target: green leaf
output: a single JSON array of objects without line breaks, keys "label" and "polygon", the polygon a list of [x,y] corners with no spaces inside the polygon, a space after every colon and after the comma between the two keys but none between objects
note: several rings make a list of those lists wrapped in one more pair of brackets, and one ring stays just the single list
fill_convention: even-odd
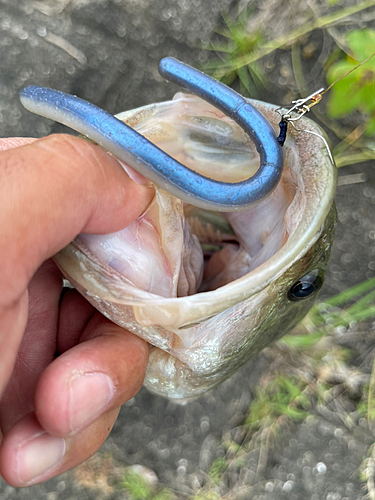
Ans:
[{"label": "green leaf", "polygon": [[[347,35],[347,43],[353,58],[348,56],[345,61],[341,61],[333,65],[327,74],[327,81],[331,84],[341,77],[343,78],[336,82],[332,88],[328,105],[328,112],[332,118],[336,118],[345,116],[356,110],[360,110],[366,115],[372,114],[375,109],[375,56],[362,65],[357,67],[360,62],[365,60],[375,53],[375,31],[370,29],[349,31]],[[348,71],[353,71],[346,76],[344,76]]]},{"label": "green leaf", "polygon": [[297,409],[299,408],[294,408],[290,406],[283,406],[285,407],[280,407],[279,410],[280,410],[280,414],[284,414],[290,418],[296,420],[304,420],[308,415],[308,413],[303,410]]},{"label": "green leaf", "polygon": [[[354,90],[357,82],[357,78],[354,72],[341,80],[340,80],[332,87],[328,109],[329,113],[332,118],[338,118],[349,114],[360,106],[362,102],[362,95]],[[346,63],[344,67],[342,64],[342,70],[338,72],[334,72],[336,76],[331,80],[333,81],[340,76],[343,76],[348,71]]]},{"label": "green leaf", "polygon": [[[366,29],[353,30],[347,33],[347,42],[350,49],[353,53],[355,57],[358,61],[364,60],[374,54],[375,50],[375,30],[374,30],[368,28]],[[363,66],[366,66],[375,68],[375,58],[370,61]]]},{"label": "green leaf", "polygon": [[255,92],[254,85],[249,75],[248,71],[246,67],[244,67],[237,70],[237,74],[239,78],[241,83],[245,89],[247,91],[248,95],[253,96]]}]

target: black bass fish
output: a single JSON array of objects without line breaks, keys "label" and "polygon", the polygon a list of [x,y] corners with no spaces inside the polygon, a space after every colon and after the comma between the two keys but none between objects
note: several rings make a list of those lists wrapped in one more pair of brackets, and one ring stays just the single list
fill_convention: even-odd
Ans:
[{"label": "black bass fish", "polygon": [[[254,206],[238,212],[221,213],[190,206],[155,185],[155,199],[143,215],[122,231],[106,236],[80,235],[54,258],[71,283],[100,311],[114,322],[146,340],[152,345],[145,384],[151,391],[172,398],[188,398],[201,394],[230,376],[251,358],[293,328],[311,308],[322,285],[333,239],[336,217],[333,201],[336,182],[336,171],[321,136],[322,130],[310,120],[301,118],[301,133],[291,128],[285,143],[284,168],[280,183],[268,197]],[[259,167],[259,156],[251,140],[234,121],[198,97],[178,93],[172,101],[149,105],[117,116],[171,156],[195,171],[213,179],[237,182],[253,176]],[[278,119],[274,106],[261,102],[251,101],[277,131]]]}]

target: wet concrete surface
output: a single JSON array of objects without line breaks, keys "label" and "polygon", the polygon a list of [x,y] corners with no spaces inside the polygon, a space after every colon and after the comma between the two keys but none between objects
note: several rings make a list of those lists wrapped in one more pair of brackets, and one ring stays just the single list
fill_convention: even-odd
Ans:
[{"label": "wet concrete surface", "polygon": [[[209,55],[199,48],[209,40],[212,29],[220,23],[220,13],[232,5],[231,1],[176,0],[50,1],[16,1],[0,1],[0,136],[40,136],[64,130],[61,126],[26,112],[19,103],[18,93],[26,84],[40,84],[78,95],[113,113],[170,98],[178,88],[163,81],[157,71],[158,60],[165,55],[174,56],[194,65],[203,63]],[[201,477],[215,458],[222,456],[221,442],[223,434],[240,423],[251,399],[251,391],[268,365],[264,355],[251,362],[232,378],[211,392],[184,406],[153,395],[144,389],[122,409],[119,419],[101,452],[111,454],[116,461],[126,465],[141,464],[155,471],[161,482],[175,489],[181,497],[190,497],[198,487]],[[242,491],[243,498],[275,499],[352,500],[364,498],[365,493],[357,471],[371,443],[371,433],[365,433],[366,438],[355,438],[344,426],[320,419],[285,428],[272,450],[267,466],[266,481],[250,494]],[[334,247],[323,293],[324,298],[373,276],[375,269],[375,172],[370,163],[344,169],[340,174],[364,173],[366,182],[338,186],[336,197],[339,219]],[[0,479],[0,500],[40,499],[125,498],[123,493],[86,488],[70,472],[38,486],[15,490]],[[233,498],[241,498],[241,491],[233,492]],[[271,95],[270,102],[278,102],[277,97]],[[250,478],[252,467],[250,463],[247,469]]]}]

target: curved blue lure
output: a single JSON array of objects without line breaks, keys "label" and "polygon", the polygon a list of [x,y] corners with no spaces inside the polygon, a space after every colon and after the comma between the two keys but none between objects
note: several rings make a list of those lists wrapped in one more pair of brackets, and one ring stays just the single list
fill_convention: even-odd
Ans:
[{"label": "curved blue lure", "polygon": [[160,74],[167,79],[178,84],[212,104],[234,120],[249,134],[255,144],[260,156],[260,167],[254,176],[247,180],[235,183],[220,182],[206,177],[188,168],[172,158],[137,132],[105,111],[77,97],[51,89],[37,86],[28,86],[20,94],[21,102],[28,110],[66,125],[74,129],[100,145],[160,187],[177,197],[195,206],[216,211],[236,211],[258,202],[269,195],[277,185],[281,177],[283,168],[283,152],[277,142],[274,131],[269,122],[249,103],[241,96],[223,84],[199,71],[172,58],[164,58],[159,65]]}]

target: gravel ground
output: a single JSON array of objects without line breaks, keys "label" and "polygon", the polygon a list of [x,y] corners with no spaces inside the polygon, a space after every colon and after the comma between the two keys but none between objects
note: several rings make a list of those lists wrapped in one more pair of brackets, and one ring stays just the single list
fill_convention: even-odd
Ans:
[{"label": "gravel ground", "polygon": [[[189,63],[202,63],[207,56],[198,46],[208,41],[212,30],[220,21],[220,12],[231,6],[232,0],[111,0],[39,1],[3,0],[0,4],[0,136],[40,136],[64,130],[60,126],[25,112],[19,104],[18,93],[27,83],[40,84],[78,95],[114,113],[171,97],[176,87],[162,81],[157,72],[157,62],[165,55],[175,56]],[[107,480],[123,465],[141,464],[155,471],[160,481],[176,490],[178,497],[191,496],[201,485],[212,461],[224,454],[221,445],[223,435],[241,424],[252,396],[252,390],[270,365],[269,355],[263,354],[259,359],[251,362],[232,378],[208,394],[184,406],[150,394],[144,389],[124,407],[110,437],[95,460],[102,464],[100,457],[112,457],[103,469],[107,471],[106,479],[95,477],[98,462],[92,462],[92,470],[82,468],[32,488],[14,489],[0,479],[0,500],[125,498],[124,492],[111,489]],[[269,451],[263,481],[250,491],[259,457],[255,454],[247,458],[246,477],[231,477],[234,485],[229,498],[339,500],[360,500],[366,495],[358,470],[373,441],[373,434],[363,419],[351,431],[340,421],[322,415],[299,424],[285,425]],[[339,217],[336,239],[323,293],[326,297],[375,275],[375,170],[368,164],[343,169],[342,175],[365,173],[366,182],[338,186],[336,199]],[[375,339],[373,327],[369,326],[359,342],[352,343],[358,354],[372,352]],[[275,84],[275,92],[268,97],[271,102],[282,102],[281,89]],[[368,373],[371,369],[371,362],[363,370]]]}]

